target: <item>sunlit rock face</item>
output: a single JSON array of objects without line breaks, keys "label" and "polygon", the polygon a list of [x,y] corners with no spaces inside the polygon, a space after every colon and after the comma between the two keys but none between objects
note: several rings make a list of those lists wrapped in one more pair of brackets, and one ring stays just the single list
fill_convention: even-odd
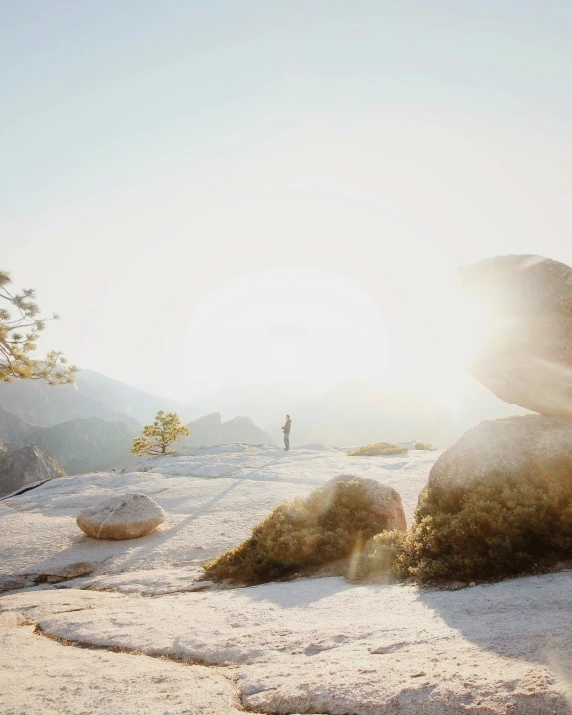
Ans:
[{"label": "sunlit rock face", "polygon": [[467,432],[450,448],[441,454],[430,471],[427,489],[444,491],[459,490],[466,492],[486,482],[501,484],[512,478],[522,481],[528,476],[537,476],[549,483],[553,480],[556,465],[563,468],[566,474],[572,474],[572,426],[566,419],[529,414],[482,422]]},{"label": "sunlit rock face", "polygon": [[459,270],[458,275],[462,287],[478,303],[482,318],[474,328],[477,333],[477,348],[468,367],[474,376],[503,401],[548,415],[572,417],[572,269],[564,264],[544,257],[525,255],[507,255],[486,260]]},{"label": "sunlit rock face", "polygon": [[30,484],[41,482],[63,476],[65,473],[61,465],[34,445],[28,445],[11,452],[0,452],[0,497],[11,493]]}]

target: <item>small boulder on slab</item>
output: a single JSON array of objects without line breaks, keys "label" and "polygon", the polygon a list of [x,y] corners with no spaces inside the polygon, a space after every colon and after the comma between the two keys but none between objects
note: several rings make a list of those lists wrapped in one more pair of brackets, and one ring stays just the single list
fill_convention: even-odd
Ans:
[{"label": "small boulder on slab", "polygon": [[89,536],[101,539],[113,539],[118,540],[138,538],[151,532],[165,520],[165,513],[161,506],[144,494],[138,493],[132,493],[110,498],[93,507],[83,510],[78,516],[76,520],[80,529]]}]

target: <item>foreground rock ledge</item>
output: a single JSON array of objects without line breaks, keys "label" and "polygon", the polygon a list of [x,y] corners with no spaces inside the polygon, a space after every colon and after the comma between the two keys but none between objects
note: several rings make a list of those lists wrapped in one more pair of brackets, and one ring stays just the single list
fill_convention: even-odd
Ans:
[{"label": "foreground rock ledge", "polygon": [[87,535],[95,538],[119,540],[138,538],[151,532],[165,520],[165,512],[157,503],[145,495],[138,492],[108,499],[93,507],[86,509],[79,514],[76,520],[78,525]]},{"label": "foreground rock ledge", "polygon": [[[567,694],[572,675],[570,574],[560,573],[449,592],[420,590],[412,586],[350,586],[338,578],[324,578],[202,593],[184,593],[145,599],[72,589],[28,592],[5,596],[0,607],[7,615],[40,625],[43,635],[88,644],[229,666],[222,672],[232,678],[247,710],[270,713],[327,713],[331,715],[501,715],[570,715]],[[208,708],[201,710],[196,694],[189,693],[183,709],[176,699],[177,690],[169,690],[169,681],[148,679],[143,703],[138,694],[141,682],[136,671],[143,666],[142,656],[106,654],[117,662],[112,677],[126,680],[126,687],[109,684],[100,657],[105,651],[67,648],[57,644],[44,654],[38,649],[53,642],[40,636],[23,664],[25,628],[14,628],[14,639],[0,648],[0,665],[15,684],[12,690],[0,692],[0,712],[5,712],[11,693],[22,691],[22,673],[26,673],[26,685],[40,685],[26,705],[35,715],[53,715],[52,703],[88,692],[95,703],[78,702],[78,707],[58,708],[59,715],[124,713],[130,715],[175,715],[212,713]],[[102,698],[95,707],[97,693],[87,689],[98,681],[104,693],[117,692],[122,699],[121,708]],[[161,667],[189,672],[191,679],[200,666],[185,667],[154,660]],[[85,668],[68,660],[81,655]],[[164,709],[157,708],[156,694],[161,694]],[[225,712],[223,700],[216,714]],[[77,675],[70,686],[70,672]],[[136,681],[137,690],[127,685]]]}]

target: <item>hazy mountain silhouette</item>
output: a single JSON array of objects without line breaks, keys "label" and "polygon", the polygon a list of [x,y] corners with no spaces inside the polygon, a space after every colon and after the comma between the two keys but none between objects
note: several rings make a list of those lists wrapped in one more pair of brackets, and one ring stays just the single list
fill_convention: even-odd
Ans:
[{"label": "hazy mountain silhouette", "polygon": [[39,426],[28,423],[5,409],[0,408],[0,439],[8,449],[9,453],[26,446],[34,445],[59,462],[68,474],[72,474],[127,466],[136,460],[130,451],[136,432],[123,422],[104,421],[96,417],[72,419],[53,426]]},{"label": "hazy mountain silhouette", "polygon": [[429,440],[444,448],[450,446],[467,430],[482,420],[499,418],[527,412],[522,408],[502,402],[473,378],[468,377],[461,403],[454,407],[446,407],[446,400],[422,395],[410,390],[394,387],[390,384],[357,379],[339,384],[323,394],[311,396],[303,385],[296,383],[275,386],[243,387],[219,392],[201,403],[201,412],[215,407],[227,416],[240,411],[247,414],[267,431],[276,443],[282,440],[281,428],[286,412],[292,416],[292,444],[317,443],[351,446],[380,441],[418,439]]},{"label": "hazy mountain silhouette", "polygon": [[138,429],[143,425],[152,422],[158,409],[177,412],[183,420],[188,419],[194,415],[189,409],[173,400],[150,394],[90,370],[83,370],[78,373],[76,386],[68,385],[52,387],[41,381],[22,380],[11,383],[0,382],[0,405],[14,414],[33,424],[51,426],[71,419],[96,417],[106,421],[124,422],[134,429]]},{"label": "hazy mountain silhouette", "polygon": [[[151,422],[159,409],[177,412],[184,423],[199,413],[207,416],[189,423],[191,434],[185,445],[204,446],[233,442],[256,444],[282,441],[281,428],[286,412],[293,417],[292,444],[319,443],[352,446],[379,441],[417,439],[429,440],[441,447],[447,447],[478,422],[527,412],[520,407],[503,403],[473,378],[468,378],[462,402],[455,407],[446,407],[446,401],[382,383],[357,379],[339,384],[323,394],[312,393],[307,386],[297,382],[269,385],[237,387],[218,392],[191,407],[186,395],[178,401],[153,395],[87,369],[78,373],[77,386],[50,387],[38,381],[22,381],[10,384],[0,382],[0,405],[28,423],[52,427],[71,420],[96,418],[104,422],[121,423],[128,429],[116,428],[119,441],[127,444],[127,434],[132,435]],[[127,466],[130,462],[129,449],[123,454],[113,450],[106,465],[99,466]],[[93,430],[103,436],[104,428],[94,424],[77,427],[77,435]],[[16,433],[22,426],[14,423],[4,428]],[[49,453],[70,469],[70,464],[48,449]],[[73,470],[80,469],[80,462],[73,458]],[[250,417],[234,417],[237,413]]]},{"label": "hazy mountain silhouette", "polygon": [[249,417],[237,417],[224,423],[220,413],[213,413],[191,422],[187,426],[191,434],[181,442],[185,446],[196,447],[232,443],[259,444],[272,444],[273,440],[268,434],[256,426]]}]

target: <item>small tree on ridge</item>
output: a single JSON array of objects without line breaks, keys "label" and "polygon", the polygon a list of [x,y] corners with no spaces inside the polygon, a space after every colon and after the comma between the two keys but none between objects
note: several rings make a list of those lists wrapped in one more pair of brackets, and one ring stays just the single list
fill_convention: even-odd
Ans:
[{"label": "small tree on ridge", "polygon": [[131,450],[133,454],[140,455],[150,455],[152,456],[176,452],[169,445],[180,441],[182,435],[188,436],[189,432],[188,428],[181,424],[179,417],[176,413],[166,413],[161,409],[157,414],[154,423],[144,427],[142,436],[135,439]]}]

